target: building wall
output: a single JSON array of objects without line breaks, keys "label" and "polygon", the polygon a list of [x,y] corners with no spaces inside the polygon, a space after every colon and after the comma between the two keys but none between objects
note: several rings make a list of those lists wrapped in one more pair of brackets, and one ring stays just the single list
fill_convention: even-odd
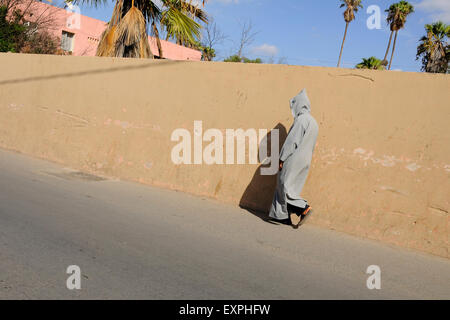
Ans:
[{"label": "building wall", "polygon": [[184,128],[193,134],[194,120],[203,120],[203,129],[279,129],[283,138],[293,122],[288,101],[303,88],[307,88],[312,105],[312,113],[319,125],[319,135],[308,179],[303,194],[315,210],[311,224],[434,254],[449,258],[450,127],[450,75],[276,65],[221,63],[12,54],[0,54],[0,147],[51,160],[84,171],[192,193],[266,212],[271,202],[276,181],[275,176],[260,176],[259,165],[175,165],[171,159],[172,149],[177,143],[170,140],[174,129]]},{"label": "building wall", "polygon": [[[61,38],[62,31],[66,31],[74,34],[74,46],[72,54],[75,56],[95,56],[100,37],[106,26],[106,22],[95,19],[82,15],[74,15],[74,12],[53,6],[42,2],[32,1],[31,7],[26,11],[33,14],[34,17],[38,17],[46,16],[53,17],[54,21],[50,30],[56,37]],[[200,51],[181,46],[161,39],[161,43],[163,51],[164,58],[172,60],[185,60],[200,61],[202,55]],[[148,36],[151,50],[154,55],[158,55],[158,50],[155,38]],[[34,20],[33,17],[27,16],[26,19]],[[23,5],[28,7],[28,2]]]}]

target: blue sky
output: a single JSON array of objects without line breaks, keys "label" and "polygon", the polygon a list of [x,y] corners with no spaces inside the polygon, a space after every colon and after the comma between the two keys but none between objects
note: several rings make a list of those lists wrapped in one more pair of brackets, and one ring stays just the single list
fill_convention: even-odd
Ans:
[{"label": "blue sky", "polygon": [[[345,25],[339,0],[209,0],[204,8],[215,21],[220,29],[228,38],[223,44],[217,47],[218,61],[236,52],[242,22],[251,20],[254,31],[258,32],[254,42],[245,53],[249,58],[261,57],[266,62],[272,58],[277,63],[281,58],[284,63],[293,65],[336,66]],[[355,20],[350,24],[343,54],[343,67],[353,67],[364,57],[376,56],[383,59],[389,36],[389,29],[386,24],[384,10],[397,0],[363,0],[364,9],[359,11]],[[439,19],[450,24],[450,0],[413,0],[409,1],[415,6],[415,12],[409,17],[405,28],[400,30],[392,68],[407,71],[420,71],[420,61],[415,60],[417,44],[420,37],[425,34],[424,24],[433,22]],[[81,4],[81,14],[105,21],[109,20],[114,2],[110,1],[96,8]],[[382,11],[381,29],[370,30],[367,26],[367,21],[371,14],[365,12],[370,5],[378,5]]]}]

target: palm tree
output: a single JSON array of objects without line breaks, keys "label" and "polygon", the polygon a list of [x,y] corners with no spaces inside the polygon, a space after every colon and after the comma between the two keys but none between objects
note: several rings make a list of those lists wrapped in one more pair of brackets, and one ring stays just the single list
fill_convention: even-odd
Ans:
[{"label": "palm tree", "polygon": [[357,67],[355,68],[362,69],[367,69],[380,70],[384,70],[384,66],[380,63],[383,62],[379,59],[373,56],[369,58],[363,58],[363,61],[355,66]]},{"label": "palm tree", "polygon": [[344,12],[344,19],[346,23],[346,25],[343,39],[342,43],[338,62],[337,67],[341,66],[340,65],[343,49],[346,38],[349,23],[355,19],[355,14],[358,10],[358,9],[363,7],[361,3],[361,0],[339,0],[342,2],[340,6],[340,8],[346,7],[346,9]]},{"label": "palm tree", "polygon": [[[200,34],[201,25],[194,20],[196,9],[202,12],[203,21],[207,22],[206,14],[196,6],[185,0],[159,0],[162,5],[162,11],[157,5],[155,0],[116,0],[115,6],[110,20],[101,36],[96,55],[99,56],[120,57],[153,58],[148,41],[147,30],[147,26],[151,25],[151,31],[156,38],[160,58],[163,54],[159,36],[159,31],[157,25],[166,29],[171,36],[176,35],[188,42],[194,42]],[[68,0],[74,2],[86,2],[96,5],[107,0]],[[203,7],[207,0],[202,0]]]},{"label": "palm tree", "polygon": [[387,22],[390,26],[391,32],[387,49],[382,63],[385,67],[387,64],[387,58],[389,51],[392,39],[393,34],[395,33],[394,42],[391,56],[388,69],[390,70],[391,68],[393,57],[395,50],[398,33],[398,31],[404,27],[406,22],[406,19],[408,15],[414,12],[414,8],[411,4],[406,1],[401,1],[393,4],[388,8],[390,9],[385,10],[388,14],[387,18]]},{"label": "palm tree", "polygon": [[174,16],[169,14],[169,10],[177,10],[183,13],[188,17],[191,18],[192,28],[194,32],[195,37],[200,37],[200,32],[199,34],[200,25],[194,20],[198,20],[205,23],[208,23],[208,18],[206,13],[200,8],[192,3],[181,0],[166,0],[167,5],[167,9],[163,11],[162,15],[161,24],[165,28],[167,33],[166,40],[170,38],[175,39],[177,44],[192,47],[196,44],[196,40],[184,31],[184,27],[181,23],[180,25],[177,20],[172,18]]},{"label": "palm tree", "polygon": [[[165,0],[165,10],[162,11],[160,22],[161,27],[166,30],[166,41],[170,38],[175,39],[177,44],[186,46],[191,48],[195,48],[195,44],[199,41],[195,39],[200,37],[199,29],[202,27],[194,20],[198,20],[207,24],[208,22],[207,13],[197,6],[189,2],[182,0]],[[158,29],[154,20],[152,23],[152,30],[157,42],[159,57],[163,58],[163,54]],[[184,25],[178,21],[176,15],[171,14],[170,10],[178,10],[192,20],[185,19],[185,25]],[[186,33],[186,25],[192,29],[192,34]],[[206,1],[204,0],[203,5]]]},{"label": "palm tree", "polygon": [[426,72],[437,73],[446,73],[448,70],[450,59],[450,44],[445,40],[450,38],[450,25],[446,25],[441,21],[437,22],[432,24],[426,24],[425,27],[427,34],[420,39],[420,43],[417,49],[416,61],[422,56],[422,70]]}]

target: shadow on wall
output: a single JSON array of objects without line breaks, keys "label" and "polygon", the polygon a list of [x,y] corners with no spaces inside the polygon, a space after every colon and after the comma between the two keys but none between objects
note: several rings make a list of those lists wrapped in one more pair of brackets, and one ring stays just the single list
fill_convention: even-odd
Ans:
[{"label": "shadow on wall", "polygon": [[[258,217],[266,221],[268,220],[268,214],[276,186],[277,180],[277,174],[271,175],[261,175],[261,167],[265,167],[267,165],[260,165],[254,174],[249,184],[246,188],[240,200],[239,206]],[[271,143],[272,131],[277,128],[279,132],[279,153],[287,136],[286,128],[279,122],[261,141],[267,140],[267,149],[269,153],[271,149]]]},{"label": "shadow on wall", "polygon": [[[30,82],[36,81],[37,82],[48,80],[52,80],[61,78],[65,78],[94,75],[104,73],[121,72],[136,69],[143,69],[161,67],[167,66],[175,64],[180,64],[186,61],[162,60],[157,61],[159,62],[152,62],[133,65],[126,65],[122,66],[99,69],[86,70],[82,71],[64,73],[41,76],[36,76],[32,77],[22,78],[9,79],[0,81],[0,85],[5,85],[10,84]],[[96,59],[105,59],[105,57],[96,57]],[[115,58],[118,59],[131,59],[129,58]]]}]

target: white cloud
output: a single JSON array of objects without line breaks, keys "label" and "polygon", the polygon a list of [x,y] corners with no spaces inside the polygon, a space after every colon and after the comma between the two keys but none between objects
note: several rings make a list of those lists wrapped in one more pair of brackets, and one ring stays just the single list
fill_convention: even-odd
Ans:
[{"label": "white cloud", "polygon": [[263,45],[252,48],[252,53],[256,55],[271,56],[275,56],[278,54],[279,50],[276,46],[267,44],[263,44]]},{"label": "white cloud", "polygon": [[441,20],[445,23],[450,23],[450,0],[422,0],[419,4],[415,5],[415,7],[428,13],[433,20],[434,21]]}]

